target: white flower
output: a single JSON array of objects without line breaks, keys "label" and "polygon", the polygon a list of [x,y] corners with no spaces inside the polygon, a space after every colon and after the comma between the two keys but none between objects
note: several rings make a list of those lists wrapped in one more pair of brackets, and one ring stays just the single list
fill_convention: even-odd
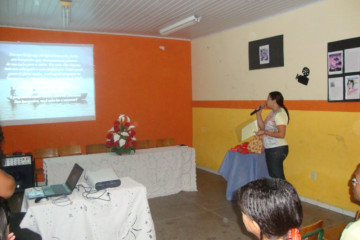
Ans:
[{"label": "white flower", "polygon": [[118,121],[120,121],[120,122],[125,119],[125,115],[124,114],[120,114],[122,115],[119,115]]},{"label": "white flower", "polygon": [[131,140],[136,141],[136,138],[134,137],[131,138],[133,139]]},{"label": "white flower", "polygon": [[112,127],[112,128],[107,131],[110,132],[114,131],[114,127]]},{"label": "white flower", "polygon": [[113,136],[114,142],[118,141],[120,139],[120,135],[116,133],[114,133]]},{"label": "white flower", "polygon": [[132,125],[128,127],[128,131],[129,130],[133,128],[136,128],[134,127],[136,126]]},{"label": "white flower", "polygon": [[123,121],[125,121],[130,122],[130,118],[127,116],[123,114],[121,114],[118,119],[120,122]]},{"label": "white flower", "polygon": [[126,140],[122,139],[120,139],[119,144],[120,147],[124,146],[126,142]]},{"label": "white flower", "polygon": [[121,135],[124,136],[128,136],[130,135],[126,132],[122,132]]}]

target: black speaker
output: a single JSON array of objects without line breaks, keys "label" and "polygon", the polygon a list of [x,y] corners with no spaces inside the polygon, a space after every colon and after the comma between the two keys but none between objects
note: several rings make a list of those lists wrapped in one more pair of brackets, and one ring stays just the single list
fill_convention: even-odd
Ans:
[{"label": "black speaker", "polygon": [[16,188],[15,192],[21,192],[28,188],[34,187],[34,164],[32,160],[32,156],[30,155],[7,155],[2,161],[2,169],[9,174],[15,179],[16,183]]}]

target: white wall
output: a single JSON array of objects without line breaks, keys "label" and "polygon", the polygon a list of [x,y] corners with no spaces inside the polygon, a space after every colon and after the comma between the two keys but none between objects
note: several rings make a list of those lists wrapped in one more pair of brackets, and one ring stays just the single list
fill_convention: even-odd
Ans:
[{"label": "white wall", "polygon": [[[286,100],[327,100],[327,43],[360,36],[360,0],[328,0],[317,3],[261,21],[205,37],[192,40],[192,58],[193,100],[264,100],[271,90],[278,90],[282,92]],[[284,67],[256,70],[249,71],[248,54],[248,42],[271,37],[284,34]],[[298,83],[295,78],[305,66],[310,68],[310,80],[307,86]]]}]

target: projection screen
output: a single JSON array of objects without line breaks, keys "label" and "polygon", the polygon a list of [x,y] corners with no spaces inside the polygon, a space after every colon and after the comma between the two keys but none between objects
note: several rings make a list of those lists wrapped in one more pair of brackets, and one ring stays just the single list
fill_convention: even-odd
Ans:
[{"label": "projection screen", "polygon": [[24,43],[18,42],[0,42],[0,124],[3,126],[78,121],[95,120],[95,96],[94,75],[93,52],[93,45],[73,44]]}]

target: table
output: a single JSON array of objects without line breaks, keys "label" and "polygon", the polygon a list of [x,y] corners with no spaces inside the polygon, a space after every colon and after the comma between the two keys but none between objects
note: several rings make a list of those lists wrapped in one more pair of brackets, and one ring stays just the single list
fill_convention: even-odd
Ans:
[{"label": "table", "polygon": [[236,192],[239,188],[251,181],[261,178],[269,178],[267,166],[264,153],[260,154],[251,153],[243,154],[229,150],[226,155],[224,159],[218,172],[227,180],[226,198],[228,201],[237,200]]},{"label": "table", "polygon": [[170,147],[163,147],[137,150],[135,154],[127,155],[118,155],[114,152],[106,153],[50,158],[44,159],[44,171],[46,180],[48,184],[55,184],[64,183],[74,164],[77,163],[84,168],[84,173],[79,181],[85,181],[86,171],[92,171],[104,168],[112,167],[118,177],[130,177],[144,185],[147,189],[148,198],[171,195],[183,191],[197,191],[196,181],[195,148],[184,146],[172,146]]},{"label": "table", "polygon": [[[97,199],[93,200],[86,199],[82,196],[83,188],[79,191],[75,189],[72,194],[68,196],[70,200],[61,202],[54,200],[59,197],[53,197],[44,202],[35,203],[34,200],[28,200],[25,195],[32,189],[26,189],[23,200],[22,211],[27,211],[20,225],[21,228],[27,228],[41,235],[43,239],[55,239],[59,240],[78,239],[97,240],[112,239],[131,240],[135,239],[142,240],[155,240],[156,236],[154,226],[146,196],[146,188],[130,178],[121,178],[121,186],[116,188],[108,188],[111,200],[107,201]],[[101,190],[99,194],[105,191]]]}]

